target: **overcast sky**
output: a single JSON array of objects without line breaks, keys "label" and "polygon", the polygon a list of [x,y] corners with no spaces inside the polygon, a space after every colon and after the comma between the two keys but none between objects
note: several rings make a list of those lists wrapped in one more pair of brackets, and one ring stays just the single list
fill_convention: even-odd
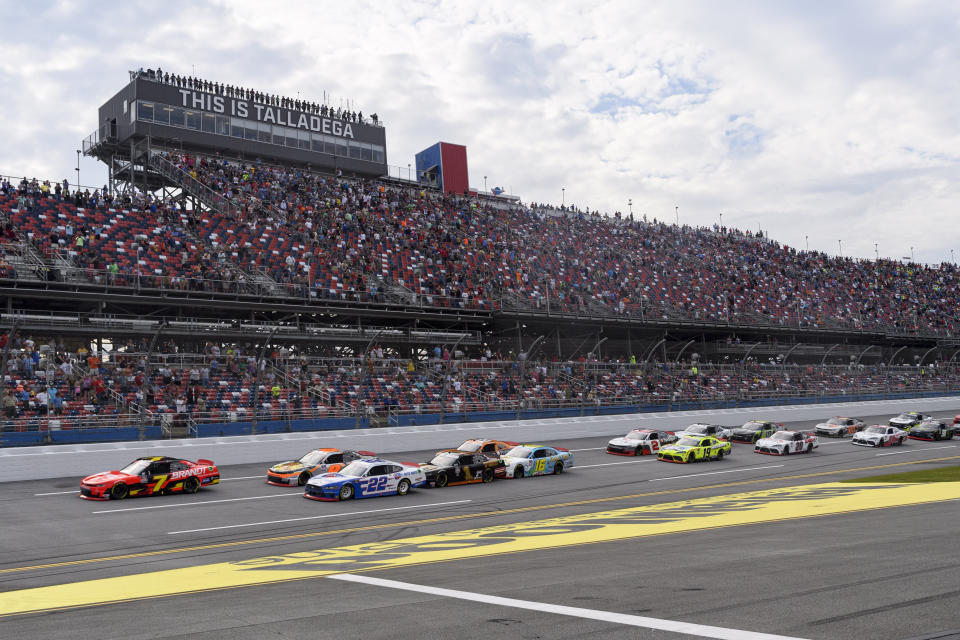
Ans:
[{"label": "overcast sky", "polygon": [[[366,114],[377,112],[386,123],[388,163],[405,168],[418,151],[439,140],[467,145],[472,186],[501,186],[528,201],[566,202],[604,211],[623,210],[667,220],[699,225],[726,224],[765,231],[784,244],[838,253],[863,257],[902,255],[933,263],[960,257],[960,2],[639,2],[382,2],[38,2],[0,1],[1,173],[76,180],[76,148],[97,127],[96,108],[128,82],[127,70],[145,66],[317,101],[326,94],[350,99]],[[80,166],[83,184],[103,184],[105,166],[85,158]]]}]

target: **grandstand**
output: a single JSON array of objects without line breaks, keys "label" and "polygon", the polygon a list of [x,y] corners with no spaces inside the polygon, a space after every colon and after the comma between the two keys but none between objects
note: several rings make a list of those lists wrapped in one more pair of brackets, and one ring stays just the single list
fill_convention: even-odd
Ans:
[{"label": "grandstand", "polygon": [[388,178],[383,122],[220,83],[138,73],[100,109],[100,127],[84,144],[84,152],[105,162],[110,176],[106,188],[89,190],[50,180],[5,177],[0,188],[3,371],[5,375],[3,443],[184,436],[637,410],[729,406],[756,402],[895,397],[950,393],[959,387],[956,267],[847,259],[786,247],[769,238],[733,229],[700,228],[537,205],[469,189],[466,196],[426,181]]}]

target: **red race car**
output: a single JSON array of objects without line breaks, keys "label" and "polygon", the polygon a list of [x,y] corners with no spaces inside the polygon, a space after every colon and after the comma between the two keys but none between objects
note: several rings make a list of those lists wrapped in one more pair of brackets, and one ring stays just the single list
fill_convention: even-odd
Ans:
[{"label": "red race car", "polygon": [[140,496],[173,493],[195,493],[204,485],[218,484],[220,479],[219,471],[212,461],[201,459],[196,462],[163,456],[138,458],[119,471],[109,471],[88,476],[81,481],[80,498],[92,500],[123,499],[129,496]]}]

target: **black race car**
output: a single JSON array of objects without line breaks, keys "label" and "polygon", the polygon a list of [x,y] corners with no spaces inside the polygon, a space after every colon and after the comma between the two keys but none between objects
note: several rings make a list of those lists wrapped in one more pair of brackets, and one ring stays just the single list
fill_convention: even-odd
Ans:
[{"label": "black race car", "polygon": [[732,433],[730,438],[731,442],[746,443],[756,443],[759,439],[771,437],[783,425],[771,421],[763,420],[750,420],[741,426],[732,429]]},{"label": "black race car", "polygon": [[420,467],[425,474],[428,486],[440,487],[485,482],[492,482],[496,477],[497,469],[503,467],[503,462],[498,459],[490,459],[482,453],[478,453],[451,449],[437,452],[434,458],[428,463],[421,463]]},{"label": "black race car", "polygon": [[940,419],[927,419],[910,429],[907,436],[912,439],[925,440],[951,440],[954,436],[954,431],[951,425]]}]

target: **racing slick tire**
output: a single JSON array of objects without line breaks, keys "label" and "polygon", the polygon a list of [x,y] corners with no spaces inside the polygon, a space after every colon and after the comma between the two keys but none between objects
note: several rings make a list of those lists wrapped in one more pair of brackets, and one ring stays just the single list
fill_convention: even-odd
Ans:
[{"label": "racing slick tire", "polygon": [[902,446],[905,438],[901,437],[898,439],[897,446]]},{"label": "racing slick tire", "polygon": [[718,461],[722,460],[724,456],[724,452],[721,450],[720,452],[719,450],[715,459]]},{"label": "racing slick tire", "polygon": [[556,475],[562,474],[564,470],[564,467],[562,462],[557,462],[555,465],[553,473]]},{"label": "racing slick tire", "polygon": [[642,445],[637,447],[636,447],[634,452],[634,456],[638,456],[638,457],[643,455],[643,449]]},{"label": "racing slick tire", "polygon": [[353,485],[349,484],[344,484],[341,488],[338,495],[340,501],[348,500],[352,499],[355,493]]},{"label": "racing slick tire", "polygon": [[110,498],[112,499],[121,500],[125,498],[129,495],[129,487],[124,483],[121,482],[116,484],[111,488],[110,493]]},{"label": "racing slick tire", "polygon": [[494,481],[495,477],[495,472],[491,469],[484,469],[482,473],[482,483],[489,483]]},{"label": "racing slick tire", "polygon": [[683,459],[683,463],[690,463],[691,461],[692,454],[690,454],[688,453]]},{"label": "racing slick tire", "polygon": [[405,496],[409,493],[411,486],[411,482],[407,479],[401,479],[397,487],[397,495],[401,496]]},{"label": "racing slick tire", "polygon": [[305,486],[310,479],[311,475],[309,471],[303,471],[298,477],[298,486]]},{"label": "racing slick tire", "polygon": [[200,488],[200,482],[194,475],[185,479],[183,483],[183,493],[188,494],[194,494],[198,492]]},{"label": "racing slick tire", "polygon": [[517,466],[514,471],[514,479],[519,479],[524,477],[524,468],[521,466]]},{"label": "racing slick tire", "polygon": [[447,474],[444,472],[439,472],[436,477],[434,482],[434,486],[438,488],[442,488],[448,486],[449,480]]}]

